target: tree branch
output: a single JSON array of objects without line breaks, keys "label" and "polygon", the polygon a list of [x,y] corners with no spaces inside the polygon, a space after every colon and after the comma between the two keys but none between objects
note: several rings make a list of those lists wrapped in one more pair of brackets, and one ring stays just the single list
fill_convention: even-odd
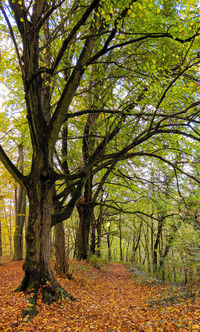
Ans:
[{"label": "tree branch", "polygon": [[67,38],[64,40],[62,46],[59,51],[57,56],[52,65],[51,70],[52,74],[54,72],[62,58],[64,53],[67,48],[69,44],[72,40],[81,26],[84,24],[91,13],[98,5],[100,0],[93,0],[93,1],[89,7],[87,9],[79,21],[74,27],[71,31]]},{"label": "tree branch", "polygon": [[17,168],[12,162],[3,149],[1,145],[0,146],[0,159],[3,164],[8,171],[18,183],[19,183],[21,187],[23,187],[26,192],[26,178]]},{"label": "tree branch", "polygon": [[61,222],[69,218],[71,215],[75,206],[76,206],[77,202],[79,199],[82,193],[82,189],[85,183],[86,179],[84,179],[80,181],[73,193],[73,195],[72,197],[65,208],[60,211],[62,212],[57,213],[52,215],[52,218],[51,227],[55,226],[56,224]]},{"label": "tree branch", "polygon": [[1,1],[0,4],[0,8],[2,12],[9,29],[11,37],[13,41],[14,46],[16,51],[18,61],[21,71],[23,79],[24,77],[24,68],[22,63],[21,58],[18,47],[15,37],[13,30],[7,15],[3,7]]}]

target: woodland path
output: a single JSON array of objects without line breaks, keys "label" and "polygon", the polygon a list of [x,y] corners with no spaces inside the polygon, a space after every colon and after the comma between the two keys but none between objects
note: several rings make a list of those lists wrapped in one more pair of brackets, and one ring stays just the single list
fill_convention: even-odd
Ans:
[{"label": "woodland path", "polygon": [[32,322],[22,322],[20,314],[22,309],[27,306],[27,300],[23,293],[13,293],[13,291],[18,285],[23,275],[22,268],[22,262],[7,262],[0,267],[0,331],[53,331],[57,332],[74,331],[92,331],[96,332],[101,331],[110,332],[153,331],[200,331],[200,302],[197,290],[192,292],[175,289],[170,286],[135,280],[133,275],[121,264],[113,263],[100,270],[95,269],[85,262],[71,262],[70,268],[73,274],[74,280],[68,280],[58,279],[64,288],[79,300],[75,302],[63,301],[48,306],[38,300],[38,315],[34,318]]}]

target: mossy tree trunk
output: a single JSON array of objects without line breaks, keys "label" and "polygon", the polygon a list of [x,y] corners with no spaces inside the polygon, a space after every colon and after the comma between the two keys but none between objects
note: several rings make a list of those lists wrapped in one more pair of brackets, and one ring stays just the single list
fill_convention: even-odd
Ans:
[{"label": "mossy tree trunk", "polygon": [[49,298],[44,299],[49,303],[54,301],[58,295],[57,290],[59,286],[52,272],[50,265],[50,237],[51,225],[52,203],[53,193],[52,186],[53,182],[50,175],[45,175],[49,172],[44,170],[38,173],[38,167],[34,170],[29,180],[28,188],[29,208],[28,226],[26,233],[26,258],[23,267],[25,274],[24,278],[19,288],[21,291],[32,291],[37,292],[40,287],[47,284],[47,281],[51,286],[48,288],[49,292]]}]

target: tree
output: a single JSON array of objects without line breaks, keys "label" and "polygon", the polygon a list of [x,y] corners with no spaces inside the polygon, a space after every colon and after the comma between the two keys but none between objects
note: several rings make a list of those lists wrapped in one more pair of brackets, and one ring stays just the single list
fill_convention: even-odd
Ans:
[{"label": "tree", "polygon": [[[80,84],[80,80],[88,66],[106,52],[109,44],[116,34],[118,25],[125,17],[128,11],[128,7],[124,7],[120,4],[120,10],[113,21],[113,27],[107,38],[102,45],[101,50],[92,57],[94,44],[101,30],[101,19],[97,17],[97,11],[100,1],[95,0],[87,4],[86,9],[80,14],[75,11],[72,21],[72,28],[61,45],[53,41],[54,37],[59,37],[58,33],[54,36],[56,26],[56,13],[62,4],[64,11],[62,20],[75,9],[61,2],[54,4],[49,4],[45,1],[26,3],[14,1],[8,1],[8,8],[12,11],[16,24],[18,35],[16,35],[4,3],[0,1],[0,7],[14,45],[22,78],[27,114],[27,118],[31,137],[32,153],[31,171],[25,177],[16,167],[2,148],[0,150],[1,161],[26,192],[29,200],[29,216],[26,237],[27,252],[24,266],[25,276],[19,288],[21,290],[29,290],[33,289],[36,294],[40,286],[49,282],[50,286],[43,289],[45,300],[50,303],[58,298],[61,289],[54,276],[49,264],[49,254],[50,232],[51,226],[70,216],[77,201],[81,195],[81,191],[94,158],[100,156],[103,146],[97,149],[85,168],[84,172],[78,172],[68,178],[75,181],[70,185],[76,189],[63,212],[51,219],[53,200],[54,185],[56,181],[67,177],[67,173],[61,176],[53,170],[53,156],[58,135],[67,115],[68,109]],[[50,97],[46,92],[47,88],[64,67],[64,56],[71,42],[78,32],[84,35],[84,42],[80,44],[80,48],[77,53],[76,62],[68,79],[63,85],[61,96],[57,97],[56,105],[52,111],[48,108],[50,104],[46,99]],[[53,64],[49,66],[42,60],[42,56],[52,44],[52,52],[55,47],[59,47],[59,51],[54,59]],[[55,26],[48,27],[51,31],[51,38],[46,45],[42,42],[46,29],[45,25],[50,15]],[[53,92],[52,84],[52,98],[56,98]],[[19,52],[22,44],[22,54]],[[44,62],[44,67],[39,63]],[[17,37],[20,41],[18,45]],[[74,7],[77,8],[75,1]]]},{"label": "tree", "polygon": [[[51,68],[42,68],[39,63],[41,54],[40,43],[42,36],[40,33],[48,17],[54,13],[60,7],[61,3],[47,6],[45,1],[37,1],[33,4],[9,1],[9,6],[14,14],[14,16],[23,47],[23,54],[20,54],[13,28],[10,22],[3,3],[0,3],[2,12],[6,21],[13,42],[15,47],[22,76],[27,112],[27,117],[31,136],[32,150],[32,159],[31,170],[28,176],[24,176],[17,169],[5,153],[2,148],[0,153],[2,161],[10,172],[27,193],[29,201],[29,218],[26,236],[27,253],[23,268],[25,272],[25,276],[19,288],[20,290],[33,289],[36,293],[40,286],[49,282],[51,286],[44,289],[45,299],[49,303],[58,298],[60,288],[53,274],[49,264],[49,250],[53,196],[53,186],[55,181],[59,179],[59,175],[53,170],[53,155],[57,138],[61,127],[66,117],[67,110],[72,100],[79,85],[80,80],[84,73],[87,62],[91,55],[95,39],[93,35],[95,28],[92,21],[88,32],[89,34],[81,51],[76,65],[71,75],[64,88],[61,96],[56,106],[53,114],[51,120],[49,118],[50,110],[46,108],[46,96],[45,91],[49,78],[45,76],[48,72],[53,79],[56,70],[65,52],[70,41],[98,5],[99,1],[94,1],[87,7],[82,16],[64,41]],[[73,196],[68,205],[68,216],[71,214],[73,207],[81,193],[81,189],[86,179],[80,179]],[[80,178],[79,173],[74,178]],[[43,45],[45,48],[49,45]]]}]

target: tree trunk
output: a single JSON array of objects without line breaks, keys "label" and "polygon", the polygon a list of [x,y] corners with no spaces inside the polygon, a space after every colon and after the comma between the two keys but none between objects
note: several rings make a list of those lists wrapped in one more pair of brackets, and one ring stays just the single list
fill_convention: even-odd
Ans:
[{"label": "tree trunk", "polygon": [[94,207],[91,212],[91,236],[90,251],[91,255],[95,255],[96,251],[96,235],[95,230],[96,230],[94,211]]},{"label": "tree trunk", "polygon": [[107,239],[108,253],[108,259],[110,262],[111,258],[111,247],[110,232],[111,225],[110,223],[109,228],[107,234]]},{"label": "tree trunk", "polygon": [[126,249],[126,261],[127,263],[129,259],[128,258],[129,254],[128,256],[129,251],[129,247],[131,239],[131,234],[128,239],[128,241]]},{"label": "tree trunk", "polygon": [[138,251],[138,256],[139,264],[141,265],[142,264],[142,260],[141,249],[140,243],[139,242]]},{"label": "tree trunk", "polygon": [[77,256],[78,260],[85,259],[87,259],[88,255],[89,247],[89,240],[90,222],[91,212],[89,207],[84,203],[84,199],[83,196],[77,205],[77,209],[79,214],[79,226],[77,236]]},{"label": "tree trunk", "polygon": [[[1,214],[0,216],[0,255],[1,257],[3,253],[2,246],[2,229],[1,218]],[[0,202],[2,198],[3,199],[2,197],[4,196],[0,196]]]},{"label": "tree trunk", "polygon": [[17,200],[16,222],[15,223],[14,243],[14,255],[13,260],[22,260],[23,258],[23,229],[25,220],[26,204],[26,194],[23,188],[21,187],[19,187],[19,188]]},{"label": "tree trunk", "polygon": [[101,243],[102,231],[103,215],[103,205],[101,201],[99,215],[97,219],[97,249],[96,253],[99,258],[101,255]]},{"label": "tree trunk", "polygon": [[122,235],[121,226],[121,222],[120,220],[119,227],[119,234],[120,244],[119,242],[120,246],[120,261],[123,261],[123,256],[122,241]]},{"label": "tree trunk", "polygon": [[2,256],[2,231],[1,222],[1,218],[0,220],[0,256]]},{"label": "tree trunk", "polygon": [[61,277],[65,277],[67,276],[68,268],[68,264],[66,256],[65,247],[65,234],[63,222],[56,224],[54,228],[55,234],[55,258],[56,256],[55,267],[56,273]]},{"label": "tree trunk", "polygon": [[[68,270],[68,264],[66,255],[65,240],[65,234],[64,225],[62,221],[54,226],[55,242],[55,259],[56,257],[55,265],[55,269],[57,274],[61,277],[66,278]],[[59,212],[60,207],[61,209],[60,203],[59,201],[54,201],[54,212]]]},{"label": "tree trunk", "polygon": [[54,279],[49,265],[50,259],[50,240],[51,220],[52,198],[52,193],[51,184],[46,183],[46,180],[43,184],[39,179],[38,181],[33,183],[29,190],[28,197],[29,195],[29,212],[28,225],[26,235],[27,253],[25,261],[23,268],[25,272],[25,277],[23,281],[21,286],[23,290],[31,288],[34,284],[34,288],[41,287],[39,286],[45,284],[47,280],[52,282]]},{"label": "tree trunk", "polygon": [[101,226],[100,222],[98,222],[97,227],[97,246],[96,255],[99,257],[101,257],[101,232],[102,234],[101,230]]},{"label": "tree trunk", "polygon": [[157,267],[158,259],[158,251],[161,235],[164,221],[164,217],[162,216],[160,216],[160,218],[158,222],[158,229],[157,231],[156,240],[154,244],[153,257],[153,272],[156,273],[157,273],[157,271],[158,265]]},{"label": "tree trunk", "polygon": [[[141,220],[139,228],[138,232],[139,230],[138,234],[135,234],[137,233],[133,232],[133,243],[132,247],[131,262],[134,263],[135,263],[136,256],[136,252],[139,246],[141,235],[142,226],[142,222]],[[133,223],[135,222],[133,219]],[[137,236],[137,240],[136,237],[136,235]]]},{"label": "tree trunk", "polygon": [[[172,225],[172,231],[169,235],[167,240],[167,244],[166,244],[164,252],[161,256],[160,258],[160,262],[159,269],[162,281],[163,280],[165,280],[165,273],[164,266],[164,262],[168,254],[170,249],[172,246],[175,235],[179,227],[179,224],[177,227],[174,223],[174,225]],[[172,258],[173,256],[173,250],[172,252]]]},{"label": "tree trunk", "polygon": [[[34,172],[29,182],[28,187],[29,209],[28,227],[26,233],[26,258],[23,267],[25,274],[21,284],[17,290],[31,292],[33,292],[35,297],[37,297],[37,293],[41,286],[46,286],[42,288],[44,302],[49,304],[55,301],[59,298],[61,292],[70,298],[73,299],[68,293],[64,291],[57,281],[50,267],[50,238],[51,224],[52,202],[53,194],[51,176],[46,176],[46,172],[43,172],[44,175],[37,176],[37,172]],[[29,311],[27,314],[32,315]]]},{"label": "tree trunk", "polygon": [[147,224],[147,228],[146,231],[144,235],[145,241],[145,253],[147,261],[147,268],[148,272],[151,272],[150,256],[149,249],[149,227]]},{"label": "tree trunk", "polygon": [[153,272],[153,264],[154,250],[154,223],[152,219],[151,224],[151,261],[152,263],[151,266],[152,264],[151,269]]},{"label": "tree trunk", "polygon": [[[13,260],[22,260],[23,258],[23,228],[25,220],[26,202],[26,194],[24,189],[20,186],[19,185],[18,196],[17,193],[17,187],[16,190],[16,216],[15,223],[14,244],[14,255]],[[19,169],[23,175],[24,161],[23,144],[19,144],[18,147],[18,159]],[[22,135],[22,139],[23,141],[23,137]]]}]

